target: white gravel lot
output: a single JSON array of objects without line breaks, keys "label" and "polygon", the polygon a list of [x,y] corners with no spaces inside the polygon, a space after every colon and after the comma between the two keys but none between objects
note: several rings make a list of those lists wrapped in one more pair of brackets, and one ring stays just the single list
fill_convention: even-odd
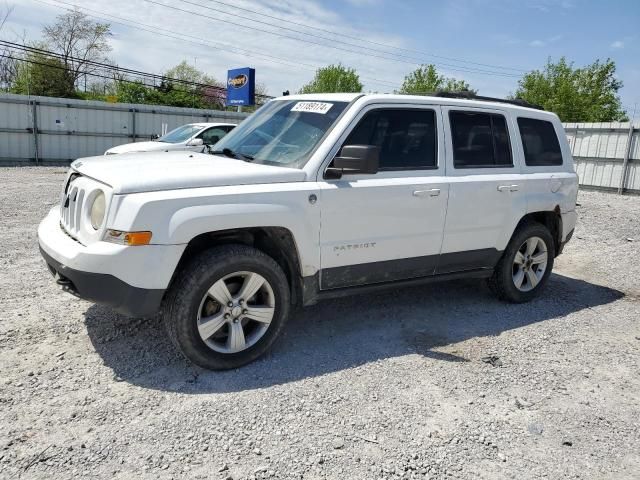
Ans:
[{"label": "white gravel lot", "polygon": [[515,479],[640,479],[640,198],[581,191],[577,233],[558,261],[545,295],[528,305],[511,305],[498,302],[479,281],[460,281],[322,303],[295,316],[270,355],[240,370],[218,373],[203,371],[188,364],[171,348],[157,319],[131,320],[62,292],[54,283],[37,250],[36,225],[58,201],[64,168],[1,168],[0,173],[0,415],[0,478],[217,479],[375,479],[406,478]]}]

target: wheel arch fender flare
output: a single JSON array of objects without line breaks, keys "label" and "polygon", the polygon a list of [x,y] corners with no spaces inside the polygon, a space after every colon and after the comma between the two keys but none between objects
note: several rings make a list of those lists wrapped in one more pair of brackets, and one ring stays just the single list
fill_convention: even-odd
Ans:
[{"label": "wheel arch fender flare", "polygon": [[522,217],[517,224],[509,240],[509,243],[516,233],[524,224],[532,222],[539,223],[547,227],[554,241],[554,248],[555,256],[558,255],[562,238],[562,219],[560,207],[561,206],[557,205],[551,210],[529,212]]}]

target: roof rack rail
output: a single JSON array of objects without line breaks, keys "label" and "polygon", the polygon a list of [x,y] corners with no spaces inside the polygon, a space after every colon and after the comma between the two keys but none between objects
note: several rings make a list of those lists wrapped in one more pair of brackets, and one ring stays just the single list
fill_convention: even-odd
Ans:
[{"label": "roof rack rail", "polygon": [[531,108],[541,110],[546,110],[542,106],[525,101],[521,99],[504,99],[477,95],[469,91],[458,91],[454,92],[448,91],[436,91],[432,96],[447,98],[469,99],[470,100],[487,101],[517,105],[518,106]]}]

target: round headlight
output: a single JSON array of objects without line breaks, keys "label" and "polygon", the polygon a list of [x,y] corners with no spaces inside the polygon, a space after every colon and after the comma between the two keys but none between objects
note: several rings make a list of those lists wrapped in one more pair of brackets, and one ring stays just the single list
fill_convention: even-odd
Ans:
[{"label": "round headlight", "polygon": [[104,192],[100,191],[95,197],[93,203],[91,207],[90,216],[91,224],[94,229],[97,230],[101,227],[104,219],[105,213],[105,197]]}]

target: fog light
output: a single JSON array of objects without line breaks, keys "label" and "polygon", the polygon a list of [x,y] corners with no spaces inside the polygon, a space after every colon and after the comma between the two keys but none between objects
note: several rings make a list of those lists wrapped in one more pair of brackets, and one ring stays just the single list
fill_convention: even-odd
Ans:
[{"label": "fog light", "polygon": [[107,242],[130,246],[140,246],[149,244],[153,233],[149,231],[127,232],[115,230],[107,230],[104,239]]}]

